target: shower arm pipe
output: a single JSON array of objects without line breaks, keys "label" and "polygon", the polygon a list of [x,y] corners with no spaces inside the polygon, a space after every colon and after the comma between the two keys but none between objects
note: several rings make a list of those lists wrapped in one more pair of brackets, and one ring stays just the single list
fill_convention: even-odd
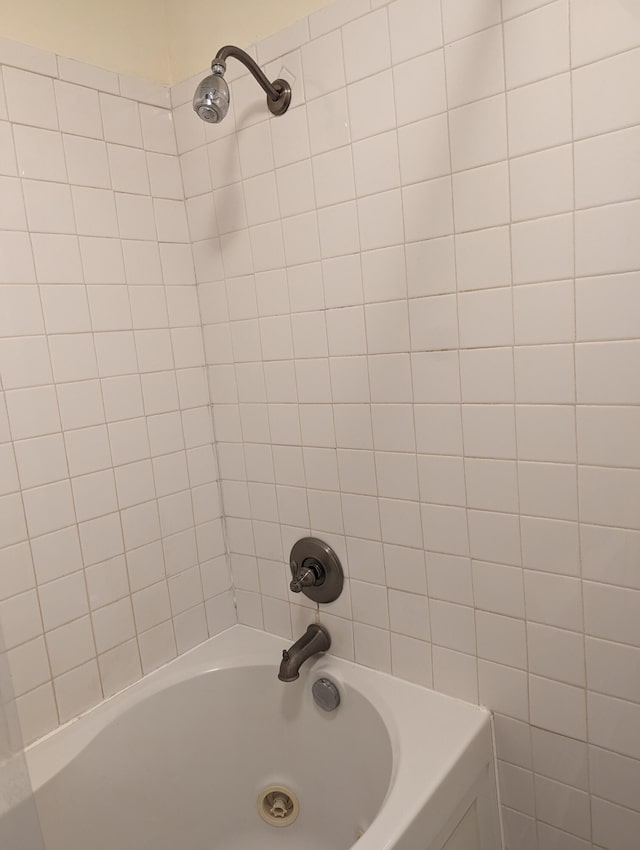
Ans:
[{"label": "shower arm pipe", "polygon": [[217,64],[225,67],[227,58],[232,57],[244,64],[271,100],[277,101],[281,94],[268,79],[254,59],[245,51],[238,47],[231,45],[227,45],[220,48],[211,64],[212,71]]}]

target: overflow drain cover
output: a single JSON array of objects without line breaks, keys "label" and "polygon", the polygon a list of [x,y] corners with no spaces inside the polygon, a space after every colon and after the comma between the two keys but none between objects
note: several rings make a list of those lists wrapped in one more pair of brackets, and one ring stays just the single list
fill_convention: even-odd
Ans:
[{"label": "overflow drain cover", "polygon": [[258,798],[258,812],[265,822],[273,826],[282,827],[291,825],[296,819],[299,813],[299,802],[295,794],[288,788],[281,786],[269,786],[261,792]]}]

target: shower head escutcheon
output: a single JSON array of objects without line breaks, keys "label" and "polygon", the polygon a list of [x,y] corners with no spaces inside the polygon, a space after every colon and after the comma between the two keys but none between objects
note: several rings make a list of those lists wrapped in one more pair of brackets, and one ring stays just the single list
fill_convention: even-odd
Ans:
[{"label": "shower head escutcheon", "polygon": [[211,64],[212,74],[203,79],[197,87],[193,100],[193,108],[200,118],[209,123],[218,123],[223,120],[228,111],[230,100],[229,89],[224,77],[227,58],[232,57],[243,63],[248,69],[267,95],[267,106],[273,115],[282,115],[287,111],[291,100],[291,87],[285,79],[278,79],[270,82],[252,57],[243,50],[230,44],[220,49]]}]

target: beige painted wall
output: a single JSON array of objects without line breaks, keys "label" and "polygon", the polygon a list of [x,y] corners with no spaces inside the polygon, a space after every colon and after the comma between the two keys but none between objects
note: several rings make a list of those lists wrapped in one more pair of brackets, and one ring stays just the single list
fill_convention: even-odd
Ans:
[{"label": "beige painted wall", "polygon": [[11,39],[116,71],[162,82],[170,82],[166,13],[164,0],[0,0],[0,36]]},{"label": "beige painted wall", "polygon": [[276,32],[296,20],[325,5],[332,0],[0,0],[0,36],[48,50],[116,71],[166,83],[176,82],[207,67],[218,48],[228,42],[244,46]]},{"label": "beige painted wall", "polygon": [[278,31],[323,6],[329,5],[333,0],[213,0],[166,0],[171,73],[174,82],[179,81],[208,67],[218,48],[229,43],[244,47]]}]

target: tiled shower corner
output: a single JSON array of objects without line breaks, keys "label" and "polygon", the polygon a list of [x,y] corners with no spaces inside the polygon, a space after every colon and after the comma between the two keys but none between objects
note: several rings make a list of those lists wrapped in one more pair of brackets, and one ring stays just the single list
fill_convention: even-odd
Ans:
[{"label": "tiled shower corner", "polygon": [[236,621],[226,563],[197,290],[168,89],[4,41],[0,45],[3,87],[0,91],[0,375],[0,465],[2,469],[0,611],[23,733],[27,743]]}]

